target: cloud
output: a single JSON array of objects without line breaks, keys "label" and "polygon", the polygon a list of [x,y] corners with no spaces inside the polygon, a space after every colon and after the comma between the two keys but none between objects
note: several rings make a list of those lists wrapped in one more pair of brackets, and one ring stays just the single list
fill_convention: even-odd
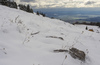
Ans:
[{"label": "cloud", "polygon": [[35,8],[68,8],[79,7],[77,8],[82,7],[100,7],[100,1],[96,0],[16,0],[16,2],[25,4],[29,4]]},{"label": "cloud", "polygon": [[20,0],[20,2],[35,2],[37,0]]},{"label": "cloud", "polygon": [[92,1],[88,1],[84,4],[86,5],[90,5],[95,3],[97,2]]}]

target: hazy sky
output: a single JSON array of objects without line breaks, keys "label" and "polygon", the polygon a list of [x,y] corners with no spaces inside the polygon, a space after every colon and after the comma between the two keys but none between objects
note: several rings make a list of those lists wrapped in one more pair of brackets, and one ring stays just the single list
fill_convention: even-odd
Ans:
[{"label": "hazy sky", "polygon": [[30,4],[32,7],[37,8],[73,8],[78,7],[76,8],[85,7],[100,7],[100,0],[14,0],[18,3],[26,4]]}]

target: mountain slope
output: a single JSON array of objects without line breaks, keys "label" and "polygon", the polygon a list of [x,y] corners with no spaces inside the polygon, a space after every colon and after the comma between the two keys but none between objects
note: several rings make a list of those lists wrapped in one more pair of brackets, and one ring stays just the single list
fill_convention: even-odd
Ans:
[{"label": "mountain slope", "polygon": [[[47,18],[47,17],[38,16],[34,14],[28,13],[23,11],[10,8],[3,6],[0,5],[0,65],[100,65],[99,58],[100,58],[99,54],[100,56],[99,48],[100,50],[100,33],[86,31],[84,26],[74,26],[70,24],[59,20]],[[53,50],[60,49],[66,49],[68,50],[73,47],[74,47],[83,51],[86,53],[86,60],[87,61],[83,62],[77,59],[72,58],[69,54],[70,53],[57,53],[53,52]],[[100,30],[100,29],[96,27],[91,27],[96,29],[95,30],[96,32],[97,28],[99,32]],[[57,38],[51,38],[51,36],[52,36],[59,37]],[[65,59],[66,55],[68,57]],[[64,40],[58,38],[64,38],[62,39]]]}]

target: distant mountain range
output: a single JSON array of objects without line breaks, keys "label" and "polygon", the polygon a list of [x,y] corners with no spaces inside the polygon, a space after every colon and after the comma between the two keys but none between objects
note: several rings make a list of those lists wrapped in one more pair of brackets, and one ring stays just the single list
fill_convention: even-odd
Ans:
[{"label": "distant mountain range", "polygon": [[95,17],[91,18],[83,19],[78,19],[78,21],[84,21],[95,22],[100,22],[100,17]]}]

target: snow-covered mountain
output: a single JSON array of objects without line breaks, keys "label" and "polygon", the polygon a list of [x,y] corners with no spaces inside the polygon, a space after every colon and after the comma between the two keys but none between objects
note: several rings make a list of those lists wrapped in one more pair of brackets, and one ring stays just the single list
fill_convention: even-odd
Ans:
[{"label": "snow-covered mountain", "polygon": [[[0,5],[0,65],[100,65],[100,32],[99,34],[100,29],[100,28],[99,28],[95,26],[88,26],[88,30],[89,28],[94,30],[94,32],[89,31],[85,30],[86,25],[73,25],[56,19],[52,19],[45,17],[39,16],[35,14],[28,13],[20,10],[9,8],[5,6]],[[57,53],[53,52],[53,50],[60,49],[66,49],[68,50],[73,47],[76,48],[85,52],[86,55],[85,62],[82,61],[77,59],[72,58],[72,56],[67,52],[62,52]]]}]

